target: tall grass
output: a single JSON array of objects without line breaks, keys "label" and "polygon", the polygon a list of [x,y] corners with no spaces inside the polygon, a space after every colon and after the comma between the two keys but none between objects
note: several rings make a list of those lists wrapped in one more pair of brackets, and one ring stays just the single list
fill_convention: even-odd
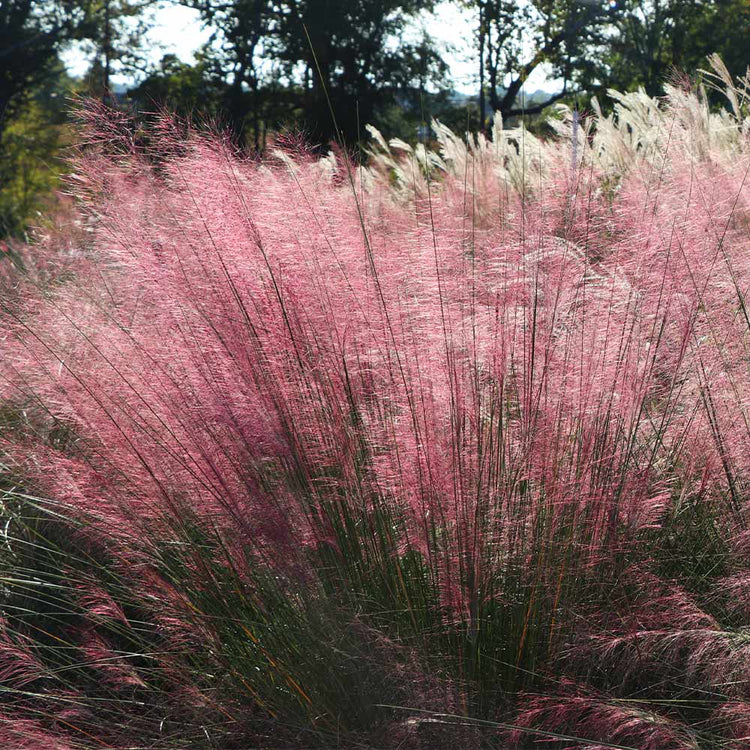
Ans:
[{"label": "tall grass", "polygon": [[730,110],[710,112],[704,92],[672,86],[664,100],[619,93],[614,117],[593,113],[579,127],[561,107],[557,139],[542,142],[521,128],[466,142],[437,124],[438,152],[387,142],[375,131],[370,167],[355,167],[339,154],[321,160],[286,148],[260,163],[239,157],[222,138],[180,133],[167,119],[146,137],[112,116],[90,129],[69,184],[79,203],[75,226],[38,241],[2,279],[2,590],[0,640],[0,734],[12,748],[153,748],[537,746],[671,750],[746,747],[750,733],[750,590],[748,512],[748,317],[745,296],[750,280],[747,82],[731,83],[716,59],[714,80],[729,97]]}]

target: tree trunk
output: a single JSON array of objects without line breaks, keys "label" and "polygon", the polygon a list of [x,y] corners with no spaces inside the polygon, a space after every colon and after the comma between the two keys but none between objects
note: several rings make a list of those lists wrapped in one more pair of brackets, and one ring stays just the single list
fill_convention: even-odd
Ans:
[{"label": "tree trunk", "polygon": [[486,114],[486,103],[484,86],[485,70],[485,61],[484,57],[485,51],[485,28],[484,3],[480,2],[479,7],[479,97],[480,129],[481,133],[485,130]]},{"label": "tree trunk", "polygon": [[104,13],[104,25],[103,52],[104,56],[102,90],[102,102],[106,104],[110,96],[110,78],[111,56],[111,0],[105,0]]}]

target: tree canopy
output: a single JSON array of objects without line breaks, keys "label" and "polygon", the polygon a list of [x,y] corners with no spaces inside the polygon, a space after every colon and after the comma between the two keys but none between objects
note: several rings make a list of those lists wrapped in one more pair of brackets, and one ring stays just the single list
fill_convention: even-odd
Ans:
[{"label": "tree canopy", "polygon": [[300,124],[308,137],[316,143],[325,143],[336,136],[332,113],[336,116],[340,137],[350,143],[358,138],[365,124],[377,121],[387,107],[396,100],[399,91],[440,81],[445,75],[446,66],[426,33],[415,39],[406,39],[403,32],[409,19],[414,19],[420,11],[432,9],[434,3],[426,0],[261,0],[185,0],[186,4],[198,9],[205,22],[215,28],[218,52],[213,55],[227,74],[230,84],[226,98],[227,109],[236,128],[248,116],[257,142],[259,124],[270,99],[277,98],[279,88],[294,91]]},{"label": "tree canopy", "polygon": [[61,45],[73,37],[85,15],[83,4],[72,0],[0,0],[0,122],[12,115],[13,109],[23,104],[29,97],[35,86],[49,79]]}]

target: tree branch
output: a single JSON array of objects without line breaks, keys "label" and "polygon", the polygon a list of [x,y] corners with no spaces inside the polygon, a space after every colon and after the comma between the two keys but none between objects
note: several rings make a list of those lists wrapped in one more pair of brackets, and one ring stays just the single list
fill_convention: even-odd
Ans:
[{"label": "tree branch", "polygon": [[567,93],[566,84],[561,91],[549,97],[550,98],[539,104],[524,108],[517,108],[509,110],[502,114],[506,117],[510,117],[526,114],[537,114],[543,111],[547,107],[564,97]]}]

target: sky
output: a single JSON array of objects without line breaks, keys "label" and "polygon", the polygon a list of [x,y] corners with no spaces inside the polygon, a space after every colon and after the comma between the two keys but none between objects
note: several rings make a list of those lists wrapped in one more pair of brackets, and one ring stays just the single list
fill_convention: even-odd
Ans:
[{"label": "sky", "polygon": [[[423,22],[426,30],[441,45],[453,79],[453,88],[462,93],[470,94],[475,92],[477,87],[477,67],[476,54],[472,48],[473,29],[472,14],[452,3],[442,3],[434,15],[424,15]],[[177,5],[166,5],[153,10],[153,25],[146,36],[144,48],[151,50],[150,62],[157,63],[164,54],[172,53],[185,62],[194,62],[193,53],[209,40],[210,31],[201,24],[198,11]],[[90,57],[81,47],[68,49],[61,57],[72,75],[79,76],[85,72],[90,62]],[[527,85],[530,92],[538,89],[555,90],[554,82],[550,81],[543,70],[537,70],[532,74]],[[115,74],[112,79],[115,84],[133,84],[133,77]]]}]

